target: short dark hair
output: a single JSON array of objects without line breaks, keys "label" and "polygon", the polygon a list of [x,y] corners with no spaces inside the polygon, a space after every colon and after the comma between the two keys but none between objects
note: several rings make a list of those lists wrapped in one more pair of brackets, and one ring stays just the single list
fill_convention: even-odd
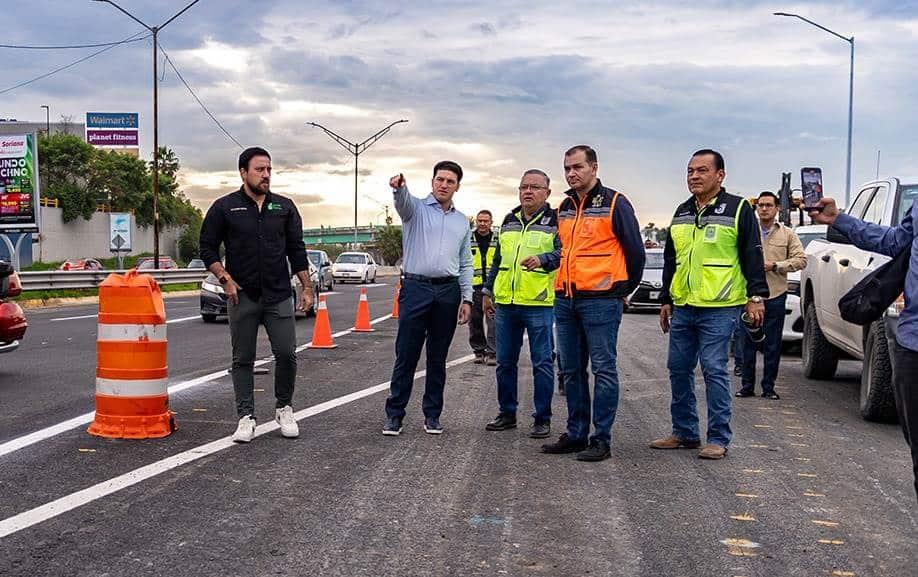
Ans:
[{"label": "short dark hair", "polygon": [[770,191],[763,191],[758,195],[758,200],[760,200],[764,197],[769,197],[773,198],[776,206],[779,204],[779,200],[778,196],[774,193]]},{"label": "short dark hair", "polygon": [[446,170],[452,172],[457,175],[457,181],[461,182],[463,175],[463,171],[459,164],[453,161],[448,160],[444,160],[439,162],[434,166],[433,171],[434,178],[439,170]]},{"label": "short dark hair", "polygon": [[479,210],[476,216],[478,216],[482,214],[487,214],[493,221],[493,216],[490,210],[486,209],[481,209],[483,210]]},{"label": "short dark hair", "polygon": [[725,170],[725,164],[723,156],[718,152],[712,149],[702,149],[695,152],[692,156],[693,158],[698,156],[711,155],[714,157],[716,170]]},{"label": "short dark hair", "polygon": [[591,147],[587,145],[577,145],[572,147],[565,152],[565,157],[570,156],[578,152],[585,152],[586,160],[590,163],[597,163],[598,159],[596,151]]},{"label": "short dark hair", "polygon": [[240,155],[238,161],[238,166],[240,170],[248,170],[250,160],[257,156],[264,156],[270,159],[270,154],[264,149],[260,147],[251,147],[244,150]]},{"label": "short dark hair", "polygon": [[546,186],[550,186],[550,179],[548,175],[544,171],[537,169],[527,169],[523,174],[524,178],[527,175],[538,175],[542,176],[545,180]]}]

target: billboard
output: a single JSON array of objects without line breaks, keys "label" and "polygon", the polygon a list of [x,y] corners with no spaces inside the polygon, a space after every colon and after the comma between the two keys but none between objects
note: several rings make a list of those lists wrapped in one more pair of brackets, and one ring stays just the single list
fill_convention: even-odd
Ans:
[{"label": "billboard", "polygon": [[137,148],[139,144],[139,113],[122,113],[88,112],[86,116],[86,142],[94,146],[102,148],[113,148],[130,147]]},{"label": "billboard", "polygon": [[39,187],[37,141],[36,134],[32,134],[0,136],[0,232],[37,232],[39,228]]}]

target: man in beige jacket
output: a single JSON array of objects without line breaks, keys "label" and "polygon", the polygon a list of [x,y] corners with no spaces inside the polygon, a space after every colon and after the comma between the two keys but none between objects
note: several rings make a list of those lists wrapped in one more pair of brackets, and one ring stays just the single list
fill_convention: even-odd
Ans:
[{"label": "man in beige jacket", "polygon": [[[780,399],[774,388],[780,360],[787,287],[787,273],[804,269],[807,263],[802,244],[794,231],[777,221],[778,199],[774,193],[766,191],[761,193],[757,199],[756,210],[761,228],[765,272],[770,294],[765,303],[764,340],[762,344],[764,356],[764,365],[761,385],[763,398]],[[758,344],[753,342],[746,330],[740,344],[744,347],[742,358],[742,385],[735,397],[749,397],[755,395],[756,362]]]}]

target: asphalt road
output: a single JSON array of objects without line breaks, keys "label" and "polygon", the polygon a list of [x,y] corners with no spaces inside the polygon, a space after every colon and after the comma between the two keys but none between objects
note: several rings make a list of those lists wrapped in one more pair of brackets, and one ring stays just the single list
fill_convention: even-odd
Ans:
[{"label": "asphalt road", "polygon": [[[466,328],[459,328],[452,350],[442,437],[423,433],[419,393],[413,398],[403,435],[382,437],[383,403],[391,369],[396,320],[381,320],[373,333],[336,336],[337,350],[302,350],[295,399],[302,434],[298,440],[284,439],[273,429],[272,375],[256,376],[259,437],[247,446],[228,442],[236,421],[229,377],[215,375],[230,363],[227,325],[207,325],[196,319],[195,298],[169,299],[170,383],[195,385],[170,396],[180,429],[166,439],[139,441],[104,440],[87,435],[84,424],[12,451],[10,441],[92,411],[95,318],[53,320],[94,314],[92,306],[30,312],[30,331],[20,351],[0,357],[3,415],[0,430],[0,575],[236,575],[409,576],[446,575],[799,576],[914,576],[918,571],[918,515],[908,454],[898,426],[863,422],[857,415],[858,363],[843,362],[836,382],[815,382],[802,378],[799,356],[785,358],[777,388],[783,400],[741,399],[734,404],[734,441],[725,461],[700,461],[693,451],[656,452],[646,443],[670,431],[664,342],[652,314],[626,314],[618,347],[623,394],[614,431],[612,460],[590,464],[537,452],[540,442],[525,437],[532,378],[523,369],[520,430],[489,433],[482,427],[496,412],[494,369],[469,363]],[[346,286],[328,299],[334,332],[352,325],[358,289]],[[368,288],[372,318],[390,313],[392,286]],[[555,396],[555,433],[562,431],[566,411],[563,397]],[[310,341],[312,320],[298,322],[299,343]],[[271,355],[263,338],[259,357]]]}]

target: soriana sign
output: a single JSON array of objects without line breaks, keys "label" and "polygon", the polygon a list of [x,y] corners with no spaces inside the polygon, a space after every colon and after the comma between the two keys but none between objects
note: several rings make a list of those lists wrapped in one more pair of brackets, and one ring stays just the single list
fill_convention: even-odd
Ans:
[{"label": "soriana sign", "polygon": [[37,232],[39,228],[39,188],[37,142],[35,134],[0,136],[0,232]]}]

